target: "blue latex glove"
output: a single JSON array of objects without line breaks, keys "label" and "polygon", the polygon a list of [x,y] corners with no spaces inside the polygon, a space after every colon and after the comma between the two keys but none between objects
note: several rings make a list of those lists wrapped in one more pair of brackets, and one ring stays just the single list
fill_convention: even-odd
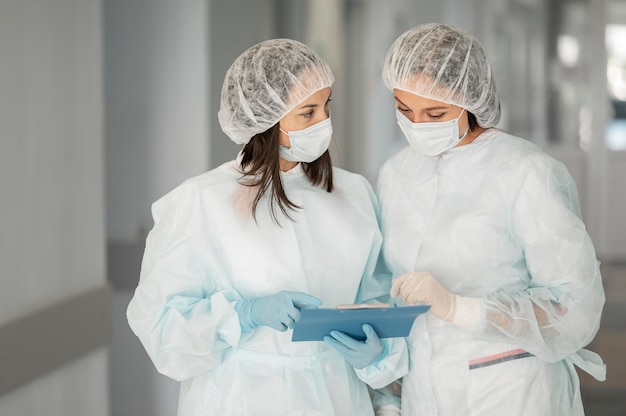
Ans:
[{"label": "blue latex glove", "polygon": [[356,369],[360,369],[370,365],[378,361],[383,358],[385,350],[384,344],[370,324],[364,324],[362,328],[366,336],[366,341],[359,341],[339,331],[331,331],[330,335],[323,338],[328,343],[342,355],[346,361]]},{"label": "blue latex glove", "polygon": [[267,326],[275,329],[279,331],[285,331],[289,328],[293,327],[300,317],[300,309],[309,308],[316,308],[322,304],[321,300],[308,294],[301,292],[296,292],[282,291],[266,297],[241,299],[236,303],[235,308],[239,316],[243,331],[248,331],[258,326]]}]

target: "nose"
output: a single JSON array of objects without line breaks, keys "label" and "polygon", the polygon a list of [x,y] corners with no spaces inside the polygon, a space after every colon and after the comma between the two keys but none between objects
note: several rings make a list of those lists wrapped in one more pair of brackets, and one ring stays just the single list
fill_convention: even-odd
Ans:
[{"label": "nose", "polygon": [[326,108],[325,106],[325,111],[321,113],[325,116],[319,118],[318,122],[319,121],[323,121],[330,117],[330,109],[327,104]]},{"label": "nose", "polygon": [[406,118],[413,123],[415,123],[419,121],[420,120],[416,120],[416,117],[414,112],[401,112],[402,116]]}]

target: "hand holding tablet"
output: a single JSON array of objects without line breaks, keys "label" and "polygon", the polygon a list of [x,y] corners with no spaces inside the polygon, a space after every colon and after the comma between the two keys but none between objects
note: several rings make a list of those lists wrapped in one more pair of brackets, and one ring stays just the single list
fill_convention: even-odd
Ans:
[{"label": "hand holding tablet", "polygon": [[414,321],[419,315],[427,311],[430,307],[425,305],[392,307],[386,304],[365,304],[361,305],[341,305],[335,308],[302,309],[300,318],[295,325],[292,336],[292,342],[305,341],[323,341],[325,336],[329,336],[331,331],[340,331],[357,340],[365,340],[366,336],[362,328],[363,324],[371,325],[380,338],[402,337],[408,336]]}]

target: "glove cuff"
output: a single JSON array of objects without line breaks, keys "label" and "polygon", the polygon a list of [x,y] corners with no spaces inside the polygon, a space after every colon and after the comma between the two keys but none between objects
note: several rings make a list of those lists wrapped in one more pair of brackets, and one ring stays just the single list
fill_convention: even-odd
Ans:
[{"label": "glove cuff", "polygon": [[462,329],[468,332],[472,332],[475,330],[482,315],[482,300],[479,298],[467,297],[463,297],[456,295],[454,295],[456,299],[456,311],[452,323]]},{"label": "glove cuff", "polygon": [[237,312],[242,330],[242,332],[249,332],[257,326],[253,321],[251,315],[251,311],[255,298],[249,299],[242,299],[236,302],[235,307],[236,312]]}]

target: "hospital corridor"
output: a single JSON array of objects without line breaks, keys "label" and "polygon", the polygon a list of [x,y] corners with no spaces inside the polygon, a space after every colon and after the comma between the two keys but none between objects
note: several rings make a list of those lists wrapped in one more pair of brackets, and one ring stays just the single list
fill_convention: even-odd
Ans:
[{"label": "hospital corridor", "polygon": [[606,264],[601,267],[607,300],[604,310],[600,330],[589,348],[601,354],[607,366],[607,381],[600,383],[589,377],[582,376],[582,393],[587,415],[616,415],[623,414],[626,408],[626,401],[624,397],[624,390],[626,386],[626,366],[623,358],[626,347],[626,329],[624,323],[624,318],[626,310],[624,277],[626,276],[626,265],[618,263]]},{"label": "hospital corridor", "polygon": [[[524,254],[510,268],[522,268],[530,275],[561,268],[597,276],[597,263],[583,262],[593,243],[605,296],[599,330],[586,349],[598,354],[606,366],[606,381],[590,376],[604,372],[599,362],[572,354],[584,363],[567,361],[580,379],[580,395],[586,416],[626,416],[626,43],[626,1],[611,0],[0,0],[0,390],[0,416],[191,416],[188,408],[177,413],[180,399],[194,389],[160,373],[141,342],[165,332],[166,318],[150,321],[141,314],[157,296],[138,283],[153,259],[143,260],[148,239],[172,237],[167,256],[187,242],[171,231],[196,213],[154,202],[189,197],[179,186],[185,181],[250,159],[249,141],[268,133],[274,146],[275,177],[290,178],[278,161],[302,167],[307,160],[296,154],[307,133],[327,139],[328,148],[313,149],[315,164],[328,150],[333,166],[363,176],[346,189],[368,195],[354,212],[370,212],[373,242],[345,238],[352,244],[308,242],[327,263],[344,268],[346,257],[328,260],[324,250],[364,250],[364,270],[373,270],[367,255],[384,251],[391,268],[402,264],[403,237],[375,227],[393,215],[403,194],[387,182],[393,155],[417,149],[419,138],[445,130],[453,142],[443,153],[482,144],[479,132],[506,132],[523,149],[538,149],[566,167],[576,188],[535,180],[535,186],[567,194],[567,213],[551,219],[557,242],[537,255],[547,264],[537,268],[531,255],[536,219],[554,208],[544,194],[526,195],[530,212],[520,215],[525,241],[513,235],[476,241],[478,253],[508,253],[509,244]],[[489,76],[497,96],[485,105],[487,116],[456,102],[420,94],[394,80],[387,51],[408,46],[394,40],[427,23],[441,23],[477,38],[490,65],[459,72],[455,88],[467,81],[487,89],[470,71]],[[260,75],[232,70],[250,48],[271,39],[286,39],[289,54],[303,43],[301,54],[318,62],[307,74],[323,68],[324,82],[297,100],[306,108],[321,108],[316,94],[323,93],[324,120],[301,129],[283,128],[295,104],[252,133],[244,128],[260,123],[245,102],[243,128],[225,114],[227,105],[248,99],[236,76],[249,80]],[[256,277],[253,233],[242,233],[216,248],[215,259],[233,258],[227,271]],[[234,324],[243,342],[260,327],[251,308],[261,297],[250,295],[248,327],[234,289],[207,304],[226,312],[219,318]],[[416,97],[460,107],[453,119],[423,123],[405,116]],[[570,289],[586,299],[593,285],[581,289],[570,275],[541,287],[523,286],[529,292],[554,294],[543,306],[567,314],[558,297]],[[272,222],[272,236],[259,252],[273,252],[281,264],[294,264],[295,243],[275,237],[290,234]],[[362,377],[396,344],[387,343],[356,367],[344,354],[352,381]],[[600,294],[590,300],[569,302],[579,315],[581,327],[600,313]],[[355,215],[340,216],[339,208],[322,223],[328,232],[361,227]],[[434,232],[424,255],[440,256],[464,245],[460,239],[440,240]],[[445,231],[483,233],[489,215],[479,216],[477,225],[465,217]],[[456,294],[450,285],[440,291],[453,300],[450,317],[480,291]],[[189,312],[198,305],[183,304],[182,296],[159,293],[166,307]],[[512,189],[499,181],[502,198],[489,196],[495,187],[476,188],[488,202],[501,203]],[[472,208],[476,191],[458,184],[460,206]],[[171,228],[150,234],[156,216],[173,217]],[[202,287],[183,289],[206,302],[212,283]],[[460,319],[435,316],[431,305],[432,326],[457,324]],[[564,379],[543,393],[578,391]],[[227,236],[236,220],[226,219],[215,229]],[[391,232],[412,234],[408,219],[405,226],[388,227]],[[511,172],[480,178],[491,185]],[[352,176],[336,174],[335,185],[340,188]],[[176,352],[205,348],[199,340]],[[466,177],[451,169],[441,180]],[[135,301],[133,330],[126,311]],[[444,212],[472,216],[453,205]],[[276,66],[289,64],[286,51],[282,59],[274,57]],[[375,193],[394,196],[383,202],[373,200]],[[152,353],[167,369],[169,357]],[[275,98],[267,83],[255,86]],[[428,190],[429,178],[412,181]],[[312,227],[305,236],[320,235],[322,228]],[[148,335],[140,341],[135,327],[142,327]],[[430,58],[430,52],[416,52],[416,60]],[[334,297],[335,286],[318,289]],[[189,372],[197,378],[194,357]],[[451,264],[463,256],[447,255]],[[407,375],[412,353],[406,352]],[[466,61],[478,53],[473,45]],[[191,395],[194,403],[210,401]],[[515,346],[526,357],[534,355]],[[403,408],[402,416],[416,414]],[[489,246],[495,240],[507,246]]]}]

